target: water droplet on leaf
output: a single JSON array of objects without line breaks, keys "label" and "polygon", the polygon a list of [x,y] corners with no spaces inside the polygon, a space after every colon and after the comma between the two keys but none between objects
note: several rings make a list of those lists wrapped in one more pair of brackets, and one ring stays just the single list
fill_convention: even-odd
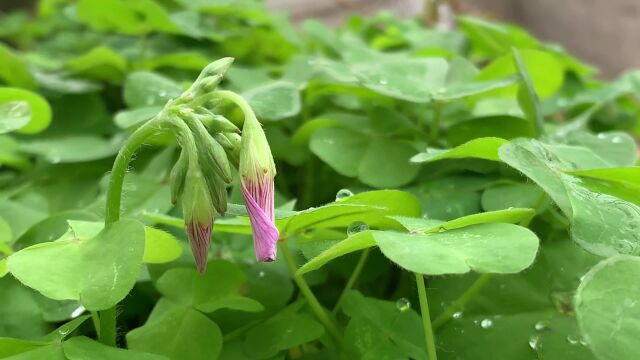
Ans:
[{"label": "water droplet on leaf", "polygon": [[489,328],[493,326],[493,322],[492,320],[487,318],[488,319],[483,319],[480,324],[481,327],[487,329],[485,328]]},{"label": "water droplet on leaf", "polygon": [[567,341],[572,345],[576,345],[579,343],[579,339],[576,336],[570,335],[567,336]]},{"label": "water droplet on leaf", "polygon": [[549,329],[549,324],[543,321],[539,321],[535,323],[534,328],[537,331],[543,331]]},{"label": "water droplet on leaf", "polygon": [[359,221],[355,221],[357,222],[354,222],[350,225],[349,226],[347,230],[347,236],[351,236],[363,231],[369,230],[369,229],[368,225],[363,222]]},{"label": "water droplet on leaf", "polygon": [[336,193],[336,197],[335,200],[337,201],[342,200],[354,195],[353,192],[348,189],[341,189]]},{"label": "water droplet on leaf", "polygon": [[463,314],[462,310],[457,312],[453,313],[452,317],[455,319],[459,319],[462,318]]},{"label": "water droplet on leaf", "polygon": [[396,308],[401,312],[405,312],[409,310],[411,306],[411,305],[409,300],[405,298],[401,298],[397,300],[396,304]]},{"label": "water droplet on leaf", "polygon": [[537,350],[539,346],[539,342],[540,338],[538,335],[534,335],[529,338],[529,342],[528,343],[531,349],[536,350]]},{"label": "water droplet on leaf", "polygon": [[265,273],[264,271],[260,271],[258,274],[259,279],[260,278],[264,278],[266,274]]}]

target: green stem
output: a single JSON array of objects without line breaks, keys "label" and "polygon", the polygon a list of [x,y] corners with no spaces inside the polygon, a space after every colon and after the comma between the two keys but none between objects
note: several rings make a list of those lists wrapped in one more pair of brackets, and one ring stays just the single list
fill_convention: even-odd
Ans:
[{"label": "green stem", "polygon": [[[120,209],[123,183],[129,162],[135,152],[144,142],[148,137],[155,134],[162,129],[163,116],[157,116],[137,129],[129,138],[125,144],[120,150],[114,162],[112,169],[106,197],[105,227],[118,221],[120,217]],[[116,346],[116,306],[99,312],[99,339],[103,344],[111,346]]]},{"label": "green stem", "polygon": [[441,119],[441,116],[443,105],[441,102],[434,102],[435,109],[434,110],[434,118],[431,125],[430,134],[430,140],[431,144],[435,144],[436,143],[438,139]]},{"label": "green stem", "polygon": [[421,311],[422,319],[427,350],[429,360],[437,360],[436,348],[434,336],[431,322],[427,296],[423,274],[415,273],[416,281],[418,292]]},{"label": "green stem", "polygon": [[211,96],[214,98],[221,98],[232,102],[238,106],[245,116],[245,121],[251,118],[257,120],[256,116],[253,110],[246,100],[240,95],[234,92],[226,90],[219,90],[212,93]]},{"label": "green stem", "polygon": [[368,249],[363,250],[357,263],[342,292],[339,298],[332,311],[332,315],[336,315],[341,307],[342,303],[348,292],[353,286],[357,280],[365,264],[371,248],[366,248]]},{"label": "green stem", "polygon": [[329,333],[340,346],[343,347],[342,335],[333,321],[319,302],[315,296],[307,283],[302,276],[296,274],[297,270],[297,266],[290,251],[289,250],[285,242],[280,242],[279,247],[280,251],[284,258],[296,284],[305,298],[311,309],[320,322],[325,326]]},{"label": "green stem", "polygon": [[98,312],[94,311],[91,311],[91,316],[94,327],[98,338],[100,338],[100,318]]},{"label": "green stem", "polygon": [[113,223],[119,220],[120,216],[120,210],[122,191],[122,186],[129,162],[135,152],[144,142],[148,137],[159,132],[162,128],[163,116],[157,116],[140,127],[131,135],[125,144],[120,150],[114,162],[109,183],[107,192],[105,220],[106,225]]},{"label": "green stem", "polygon": [[485,286],[491,278],[491,274],[486,273],[479,276],[471,286],[450,306],[441,314],[434,320],[433,327],[436,331],[438,329],[452,319],[455,313],[463,310],[467,303],[473,299]]}]

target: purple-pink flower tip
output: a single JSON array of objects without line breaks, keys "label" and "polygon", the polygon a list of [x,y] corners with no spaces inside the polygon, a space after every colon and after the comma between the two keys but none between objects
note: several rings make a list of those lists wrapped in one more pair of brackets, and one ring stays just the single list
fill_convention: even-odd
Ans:
[{"label": "purple-pink flower tip", "polygon": [[206,269],[208,258],[209,247],[211,236],[212,228],[211,224],[199,223],[193,221],[186,224],[186,230],[194,258],[199,272],[204,273]]},{"label": "purple-pink flower tip", "polygon": [[274,261],[276,257],[277,242],[279,237],[279,233],[274,223],[274,205],[273,201],[274,195],[274,187],[273,180],[266,178],[260,183],[254,184],[242,182],[241,187],[242,193],[245,200],[252,227],[255,253],[257,261],[268,262]]}]

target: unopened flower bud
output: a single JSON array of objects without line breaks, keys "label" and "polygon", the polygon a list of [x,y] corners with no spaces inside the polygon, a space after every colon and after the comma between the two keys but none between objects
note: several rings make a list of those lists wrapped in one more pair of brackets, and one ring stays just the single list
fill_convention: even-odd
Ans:
[{"label": "unopened flower bud", "polygon": [[188,166],[188,156],[185,150],[182,150],[178,159],[170,173],[169,181],[170,181],[171,198],[171,202],[175,204],[182,193],[187,172]]},{"label": "unopened flower bud", "polygon": [[207,264],[209,247],[214,217],[214,212],[205,179],[200,171],[197,167],[192,166],[187,173],[185,183],[184,194],[182,198],[183,206],[183,213],[185,221],[185,226],[192,252],[199,271],[204,272]]},{"label": "unopened flower bud", "polygon": [[186,118],[185,121],[191,130],[195,139],[200,165],[208,162],[222,180],[227,183],[231,183],[232,179],[230,167],[226,154],[222,146],[213,139],[201,122],[193,118]]},{"label": "unopened flower bud", "polygon": [[230,57],[226,57],[217,60],[207,65],[201,72],[200,77],[202,78],[213,75],[224,75],[233,63],[235,58]]},{"label": "unopened flower bud", "polygon": [[252,227],[256,257],[258,261],[274,261],[276,257],[276,251],[279,234],[274,222],[274,179],[276,172],[274,161],[264,132],[260,124],[255,117],[247,116],[243,127],[240,154],[239,172],[241,177],[241,190],[246,204]]}]

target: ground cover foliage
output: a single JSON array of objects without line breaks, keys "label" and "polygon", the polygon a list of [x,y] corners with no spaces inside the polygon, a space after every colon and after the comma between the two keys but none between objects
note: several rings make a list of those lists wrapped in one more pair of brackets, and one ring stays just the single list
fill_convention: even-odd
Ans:
[{"label": "ground cover foliage", "polygon": [[[0,14],[0,359],[436,359],[638,359],[640,350],[635,343],[640,333],[640,191],[638,157],[640,73],[629,72],[612,81],[598,81],[596,70],[555,45],[543,43],[519,27],[462,15],[455,31],[427,29],[418,19],[399,19],[385,12],[371,17],[354,16],[336,30],[312,19],[293,26],[285,16],[268,12],[260,2],[207,0],[42,0],[34,10]],[[275,161],[275,223],[280,235],[276,262],[256,262],[248,219],[234,165],[225,214],[216,213],[206,273],[197,272],[184,229],[183,203],[172,204],[171,171],[181,152],[173,130],[157,131],[143,143],[127,167],[117,219],[105,227],[107,191],[115,156],[134,132],[184,93],[209,63],[228,56],[235,59],[216,88],[234,91],[247,101],[262,124]],[[243,125],[243,112],[226,100],[212,105],[217,123],[229,127],[210,130],[217,142]],[[107,337],[105,321],[117,315],[115,344]],[[234,152],[225,147],[232,166]]]}]

